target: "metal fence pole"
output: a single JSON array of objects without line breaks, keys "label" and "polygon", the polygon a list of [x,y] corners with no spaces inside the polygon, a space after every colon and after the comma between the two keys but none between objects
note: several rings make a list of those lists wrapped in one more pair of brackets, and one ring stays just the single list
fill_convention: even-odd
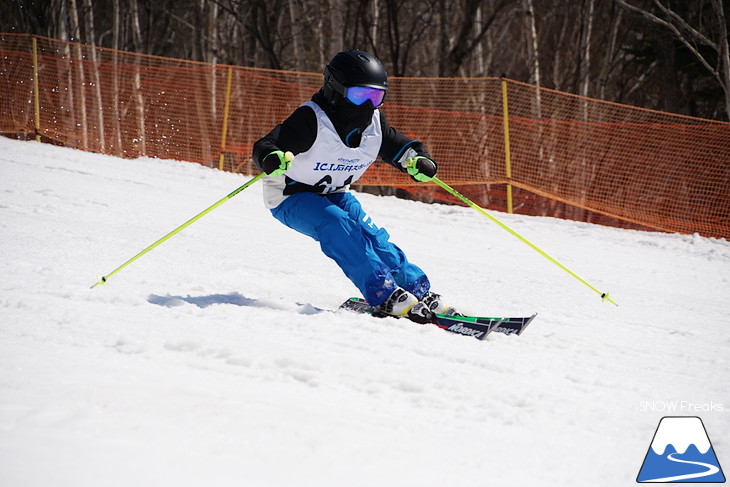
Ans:
[{"label": "metal fence pole", "polygon": [[501,81],[502,91],[503,121],[504,130],[505,164],[505,174],[508,182],[507,185],[507,213],[513,213],[512,186],[510,183],[512,175],[511,172],[511,157],[510,148],[509,125],[508,105],[507,84],[506,79],[503,77]]},{"label": "metal fence pole", "polygon": [[227,81],[225,98],[224,109],[222,133],[220,156],[219,157],[219,170],[223,170],[224,155],[224,151],[226,147],[226,143],[228,127],[229,109],[231,93],[233,68],[228,66],[227,77]]}]

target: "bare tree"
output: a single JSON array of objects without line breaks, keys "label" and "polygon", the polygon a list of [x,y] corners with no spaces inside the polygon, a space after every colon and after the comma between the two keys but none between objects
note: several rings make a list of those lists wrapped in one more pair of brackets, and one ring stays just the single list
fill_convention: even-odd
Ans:
[{"label": "bare tree", "polygon": [[[627,0],[614,0],[622,7],[669,31],[692,53],[705,69],[707,69],[720,85],[724,93],[725,107],[726,116],[730,117],[730,51],[728,47],[728,29],[722,0],[701,0],[695,4],[696,21],[702,26],[693,26],[688,18],[682,16],[659,0],[653,0],[652,5],[657,9],[656,13],[632,4]],[[702,47],[708,48],[710,53],[705,52]]]},{"label": "bare tree", "polygon": [[387,54],[392,66],[391,74],[395,76],[407,76],[408,68],[413,50],[418,48],[421,43],[425,41],[434,12],[434,4],[428,0],[420,2],[410,2],[403,0],[384,0],[382,3],[385,10],[384,17],[385,21],[382,27],[382,50]]},{"label": "bare tree", "polygon": [[579,94],[586,97],[589,96],[591,69],[591,55],[592,39],[595,5],[595,0],[586,0],[584,7],[583,24],[584,28],[581,38],[581,51],[579,75]]},{"label": "bare tree", "polygon": [[[86,86],[82,48],[80,43],[81,33],[77,4],[76,0],[68,0],[68,15],[71,37],[76,43],[74,47],[76,58],[75,63],[76,67],[77,83],[74,84],[78,90],[78,104],[77,106],[80,110],[80,121],[82,141],[82,146],[85,150],[89,148],[88,139],[88,123],[85,87]],[[74,88],[73,84],[70,88]]]},{"label": "bare tree", "polygon": [[[146,136],[145,119],[144,96],[142,89],[142,83],[141,69],[139,65],[140,59],[135,57],[135,64],[133,82],[133,90],[136,109],[138,133],[135,139],[139,154],[146,154]],[[142,48],[142,34],[138,4],[138,0],[129,0],[130,12],[132,25],[133,43],[136,52]]]},{"label": "bare tree", "polygon": [[106,149],[106,144],[104,130],[104,109],[102,97],[102,92],[95,38],[96,36],[94,22],[94,15],[91,0],[83,0],[85,31],[91,45],[90,54],[93,72],[92,72],[96,105],[96,113],[98,126],[96,130],[97,134],[97,147],[104,153]]},{"label": "bare tree", "polygon": [[[730,109],[730,63],[728,48],[727,0],[578,0],[251,0],[0,0],[0,31],[30,33],[140,53],[226,64],[318,72],[337,50],[355,47],[372,51],[383,60],[392,76],[434,76],[465,77],[507,74],[510,79],[617,102],[713,118],[726,118]],[[87,70],[86,79],[98,86],[93,73]],[[80,92],[64,94],[79,103]],[[133,86],[135,105],[142,91]],[[66,118],[82,119],[81,109]],[[120,106],[115,86],[112,104]],[[78,76],[76,64],[72,73],[61,74]]]},{"label": "bare tree", "polygon": [[617,47],[619,39],[619,31],[622,24],[623,10],[617,8],[615,15],[612,10],[610,17],[611,18],[610,29],[607,46],[603,53],[603,59],[598,76],[598,98],[605,100],[607,95],[608,79],[616,64],[615,61],[617,57]]},{"label": "bare tree", "polygon": [[119,95],[119,78],[118,67],[119,51],[121,48],[122,27],[121,12],[122,8],[121,3],[122,0],[113,0],[112,38],[112,46],[113,50],[112,57],[112,70],[113,68],[112,81],[113,112],[112,116],[114,131],[114,135],[116,143],[119,148],[123,147],[120,121],[123,118],[120,112]]},{"label": "bare tree", "polygon": [[298,71],[302,71],[305,69],[304,58],[304,31],[303,26],[299,24],[299,22],[302,16],[302,7],[299,0],[289,0],[289,20],[292,31],[292,52],[294,60],[294,69]]},{"label": "bare tree", "polygon": [[[458,76],[461,67],[479,44],[495,21],[502,10],[512,3],[510,0],[498,0],[492,9],[488,12],[483,12],[482,25],[475,31],[473,23],[478,9],[481,4],[481,0],[465,0],[462,6],[462,11],[457,24],[452,32],[453,36],[446,36],[449,41],[449,46],[443,52],[439,67],[439,76]],[[443,1],[441,5],[441,11],[442,21],[450,15],[454,6]]]},{"label": "bare tree", "polygon": [[528,56],[527,60],[531,68],[530,82],[534,83],[539,88],[541,85],[539,47],[539,43],[535,18],[535,12],[533,4],[533,0],[522,0],[522,5],[525,17],[525,21],[527,36],[527,48]]}]

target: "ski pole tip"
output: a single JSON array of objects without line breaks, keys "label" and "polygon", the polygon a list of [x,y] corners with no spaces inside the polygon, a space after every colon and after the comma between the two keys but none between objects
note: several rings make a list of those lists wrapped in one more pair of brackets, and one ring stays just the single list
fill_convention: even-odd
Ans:
[{"label": "ski pole tip", "polygon": [[615,305],[616,306],[618,306],[618,304],[612,300],[609,296],[609,293],[606,292],[601,294],[602,302],[606,302],[607,301]]},{"label": "ski pole tip", "polygon": [[99,285],[106,285],[107,283],[107,281],[106,276],[100,276],[97,281],[97,282],[92,285],[91,288],[92,289]]}]

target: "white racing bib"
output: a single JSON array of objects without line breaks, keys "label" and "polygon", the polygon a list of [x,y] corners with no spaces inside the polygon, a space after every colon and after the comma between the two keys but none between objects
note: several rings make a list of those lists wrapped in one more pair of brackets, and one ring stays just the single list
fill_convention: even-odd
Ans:
[{"label": "white racing bib", "polygon": [[348,147],[343,143],[330,120],[322,109],[315,102],[309,101],[301,105],[310,107],[314,112],[318,121],[317,136],[311,148],[307,151],[296,155],[289,170],[282,176],[264,179],[266,205],[270,208],[278,206],[286,197],[283,193],[286,175],[295,181],[320,188],[322,194],[348,190],[348,186],[358,180],[377,157],[382,143],[382,135],[379,110],[375,110],[370,124],[362,134],[360,146],[354,148]]}]

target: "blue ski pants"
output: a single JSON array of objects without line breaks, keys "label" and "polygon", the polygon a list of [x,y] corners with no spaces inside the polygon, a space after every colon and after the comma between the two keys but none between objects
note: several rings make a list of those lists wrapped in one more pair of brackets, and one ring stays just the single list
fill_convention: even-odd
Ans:
[{"label": "blue ski pants", "polygon": [[304,192],[293,194],[271,211],[274,217],[287,226],[318,241],[324,254],[334,260],[372,306],[380,305],[399,285],[419,298],[429,290],[430,284],[426,275],[419,267],[409,262],[401,249],[389,241],[390,236],[385,229],[378,228],[366,214],[355,196],[347,192],[342,192],[325,195]]}]

